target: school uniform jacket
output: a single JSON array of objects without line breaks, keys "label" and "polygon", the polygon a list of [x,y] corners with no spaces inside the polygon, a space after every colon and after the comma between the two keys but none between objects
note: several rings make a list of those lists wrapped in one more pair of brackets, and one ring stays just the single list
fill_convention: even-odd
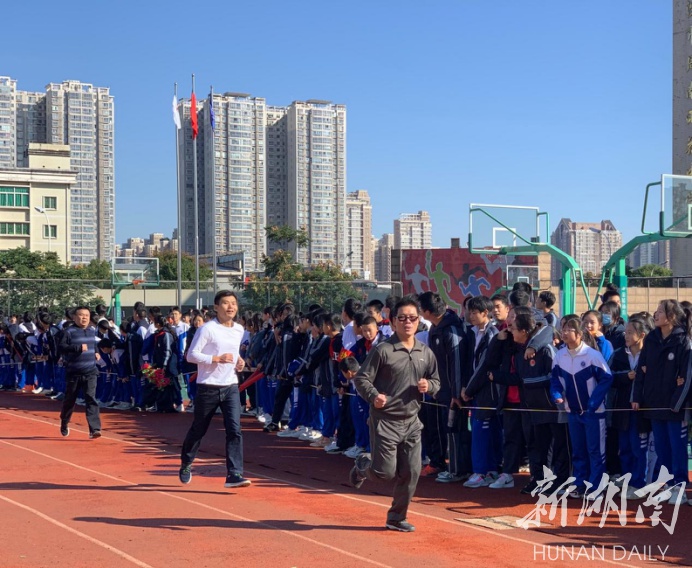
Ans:
[{"label": "school uniform jacket", "polygon": [[[689,395],[692,378],[691,342],[682,326],[674,328],[669,336],[664,339],[660,330],[656,328],[646,336],[639,359],[632,397],[632,401],[639,403],[641,409],[648,418],[659,420],[684,421],[684,406]],[[685,380],[683,386],[677,386],[677,377],[681,377]],[[661,408],[662,410],[647,410]]]},{"label": "school uniform jacket", "polygon": [[465,363],[469,353],[469,338],[466,327],[457,314],[451,310],[447,310],[439,324],[431,327],[428,337],[428,346],[433,352],[437,360],[440,377],[440,389],[436,396],[437,400],[444,404],[450,403],[452,398],[458,398],[462,388],[466,382],[464,375]]},{"label": "school uniform jacket", "polygon": [[[636,367],[632,369],[627,348],[624,347],[615,351],[610,365],[613,378],[613,389],[615,392],[613,403],[613,409],[631,410],[631,403],[634,381],[629,379],[628,375],[630,371],[636,370]],[[639,418],[638,423],[639,432],[646,432],[650,430],[646,420],[642,420],[641,413],[636,413],[624,411],[612,412],[612,427],[622,431],[628,430],[631,418]]]},{"label": "school uniform jacket", "polygon": [[481,420],[488,419],[495,415],[502,406],[504,402],[505,387],[489,380],[488,373],[500,367],[502,360],[502,353],[503,345],[494,339],[499,332],[493,324],[488,324],[482,338],[475,350],[475,333],[472,328],[467,335],[472,342],[471,347],[473,354],[473,371],[466,387],[466,395],[473,399],[473,406],[485,408],[472,411],[472,417]]},{"label": "school uniform jacket", "polygon": [[554,359],[551,377],[551,395],[555,401],[561,397],[565,402],[565,410],[575,414],[594,413],[601,414],[605,412],[604,400],[612,384],[613,378],[609,368],[602,354],[597,350],[590,348],[583,342],[572,354],[567,347],[558,350]]}]

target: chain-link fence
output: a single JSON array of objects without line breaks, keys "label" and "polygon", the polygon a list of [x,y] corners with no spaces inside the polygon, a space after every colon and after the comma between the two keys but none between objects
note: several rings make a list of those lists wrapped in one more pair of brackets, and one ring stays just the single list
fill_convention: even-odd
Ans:
[{"label": "chain-link fence", "polygon": [[[346,298],[355,298],[363,302],[377,299],[384,301],[388,295],[402,295],[402,288],[399,282],[378,283],[370,281],[336,281],[303,282],[253,281],[244,283],[219,277],[217,281],[217,289],[229,288],[237,292],[240,298],[242,310],[260,311],[266,306],[274,306],[283,302],[291,301],[299,311],[307,311],[311,305],[318,304],[330,311],[340,311]],[[111,306],[115,291],[110,281],[94,281],[70,279],[0,279],[0,310],[5,314],[21,314],[27,311],[34,313],[42,306],[54,313],[62,314],[65,309],[82,304],[94,307],[98,302]],[[178,298],[177,281],[161,281],[159,287],[125,288],[120,291],[120,303],[124,311],[140,301],[149,306],[158,306],[164,309],[182,305],[184,309],[197,306],[195,282],[186,280],[182,284],[182,298]],[[200,286],[200,304],[208,306],[212,305],[215,292],[213,281],[201,281]]]}]

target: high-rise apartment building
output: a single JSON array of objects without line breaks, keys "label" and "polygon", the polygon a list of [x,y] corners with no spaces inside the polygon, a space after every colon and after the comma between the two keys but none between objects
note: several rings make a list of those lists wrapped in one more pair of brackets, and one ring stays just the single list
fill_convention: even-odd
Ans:
[{"label": "high-rise apartment building", "polygon": [[[197,142],[197,187],[199,218],[199,254],[213,254],[215,245],[217,254],[244,251],[246,270],[253,271],[260,269],[262,256],[266,249],[266,209],[265,146],[266,110],[265,100],[242,93],[226,93],[213,96],[215,130],[211,127],[208,98],[198,102],[197,109],[199,128]],[[194,217],[193,141],[189,118],[190,114],[190,100],[180,102],[185,126],[180,135],[180,184],[183,198],[182,245],[184,252],[194,253],[195,226]]]},{"label": "high-rise apartment building", "polygon": [[377,244],[374,255],[375,279],[379,282],[390,282],[392,275],[392,250],[394,247],[394,234],[390,233],[387,233],[382,235]]},{"label": "high-rise apartment building", "polygon": [[[346,257],[345,244],[346,193],[345,162],[345,107],[324,101],[293,102],[289,107],[266,106],[265,99],[239,93],[214,94],[215,129],[213,149],[207,99],[198,103],[197,113],[200,127],[197,145],[198,193],[200,254],[210,254],[215,240],[218,252],[246,251],[246,270],[261,270],[262,254],[274,252],[280,245],[266,242],[265,227],[286,225],[306,231],[310,239],[308,247],[298,248],[291,242],[287,246],[297,262],[308,265],[329,261],[343,266]],[[190,100],[182,100],[179,107],[185,125],[180,135],[180,164],[179,177],[183,200],[182,245],[187,252],[194,252],[193,186],[193,157],[190,121]],[[214,207],[216,211],[216,229],[214,238],[211,221]]]},{"label": "high-rise apartment building", "polygon": [[429,213],[425,211],[420,211],[416,214],[402,214],[398,219],[394,220],[394,248],[402,250],[405,249],[428,249],[432,248],[432,222],[431,224]]},{"label": "high-rise apartment building", "polygon": [[343,266],[344,270],[356,272],[360,278],[369,279],[374,278],[374,252],[372,246],[372,209],[369,194],[364,190],[347,193],[346,234],[346,255],[347,259]]},{"label": "high-rise apartment building", "polygon": [[78,171],[77,180],[70,193],[69,217],[70,235],[69,242],[71,262],[75,264],[87,263],[95,258],[108,260],[114,255],[115,221],[114,140],[114,103],[109,89],[75,81],[48,84],[45,93],[17,91],[15,80],[0,76],[0,166],[28,168],[29,143],[69,145],[71,169]]},{"label": "high-rise apartment building", "polygon": [[[679,175],[692,175],[692,5],[686,0],[673,0],[673,173]],[[679,238],[670,240],[670,267],[676,275],[692,275],[692,240]],[[683,218],[687,212],[682,212]]]},{"label": "high-rise apartment building", "polygon": [[298,248],[292,243],[289,249],[298,263],[306,265],[330,262],[343,266],[348,252],[345,245],[346,237],[346,109],[344,105],[333,104],[329,101],[309,100],[304,102],[295,101],[288,107],[287,120],[288,175],[287,180],[287,224],[293,228],[306,230],[310,239],[308,247]]},{"label": "high-rise apartment building", "polygon": [[[569,219],[562,218],[551,236],[551,243],[574,258],[579,265],[583,273],[591,272],[595,275],[600,274],[603,266],[622,245],[622,235],[609,220],[604,220],[599,223],[589,223],[573,222]],[[553,259],[552,266],[552,277],[555,282],[561,277],[561,271],[559,263]]]},{"label": "high-rise apartment building", "polygon": [[657,265],[669,267],[670,261],[670,250],[671,240],[654,242],[640,244],[628,257],[627,264],[633,268],[638,268],[647,265]]}]

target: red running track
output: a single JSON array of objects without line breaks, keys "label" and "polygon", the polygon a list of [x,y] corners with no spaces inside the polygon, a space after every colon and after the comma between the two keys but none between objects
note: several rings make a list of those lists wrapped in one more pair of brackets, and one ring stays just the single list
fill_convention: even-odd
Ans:
[{"label": "red running track", "polygon": [[[665,562],[692,566],[692,507],[682,505],[673,537],[660,526],[635,523],[633,506],[629,509],[627,526],[621,527],[612,512],[603,528],[598,528],[599,514],[577,525],[580,502],[570,501],[567,527],[561,527],[558,519],[538,529],[475,526],[462,521],[507,515],[520,518],[531,512],[536,499],[518,494],[527,477],[518,475],[517,487],[508,490],[470,489],[422,478],[408,518],[418,529],[411,535],[384,530],[385,514],[390,502],[388,485],[367,482],[359,492],[348,486],[347,479],[352,460],[309,447],[306,443],[263,433],[257,421],[244,417],[246,474],[254,482],[250,488],[224,490],[223,428],[220,416],[214,420],[193,470],[192,484],[183,486],[177,480],[180,444],[193,417],[189,414],[164,415],[103,411],[104,437],[89,441],[83,411],[76,413],[68,439],[59,435],[59,404],[39,395],[0,393],[0,445],[3,475],[0,484],[0,511],[6,528],[0,542],[0,567],[179,567],[211,568],[232,565],[248,567],[355,567],[564,566],[586,561],[593,566],[647,566],[662,561],[657,545],[666,550]],[[663,505],[662,519],[669,519],[673,507]]]}]

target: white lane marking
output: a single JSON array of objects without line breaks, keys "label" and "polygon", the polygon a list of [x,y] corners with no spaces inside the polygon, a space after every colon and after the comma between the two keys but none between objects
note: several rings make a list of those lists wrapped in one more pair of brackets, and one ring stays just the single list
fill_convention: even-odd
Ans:
[{"label": "white lane marking", "polygon": [[[207,509],[211,510],[229,517],[251,523],[264,526],[288,535],[311,543],[357,560],[369,564],[383,568],[394,568],[390,566],[330,545],[290,531],[278,528],[270,523],[248,518],[183,497],[159,490],[154,491],[167,497],[178,499],[190,504]],[[122,478],[115,477],[100,471],[89,468],[40,452],[11,443],[0,439],[0,443],[25,451],[29,452],[60,463],[131,486],[138,486],[140,485]],[[37,511],[32,510],[32,512],[43,515]],[[78,531],[73,531],[77,534],[83,535]],[[68,529],[70,528],[65,525],[61,525]],[[7,499],[1,495],[0,498]],[[98,490],[98,485],[94,487]]]},{"label": "white lane marking", "polygon": [[123,551],[77,530],[39,511],[21,503],[17,502],[0,494],[0,499],[35,515],[50,523],[59,527],[75,535],[101,547],[142,568],[153,568],[152,566],[131,556]]},{"label": "white lane marking", "polygon": [[[384,504],[330,490],[319,488],[309,485],[270,476],[256,472],[246,470],[246,472],[258,478],[281,482],[287,485],[310,490],[366,504],[388,509],[389,505]],[[540,542],[509,535],[496,531],[491,531],[479,526],[464,523],[464,528],[533,546],[542,544]],[[38,454],[92,473],[98,474],[117,481],[124,482],[122,478],[116,478],[104,473],[93,470],[43,454],[20,446],[15,447]],[[409,509],[409,513],[425,518],[453,525],[461,529],[460,522],[424,513]],[[6,411],[0,409],[0,413],[46,424],[55,427],[59,426],[53,422],[43,420]],[[164,453],[171,453],[159,448],[151,448],[147,445],[112,437],[102,436],[104,438],[127,444],[145,447]],[[636,566],[613,561],[603,560],[605,563],[632,568]],[[206,506],[194,501],[170,494],[166,495],[186,500],[194,504]],[[139,485],[132,482],[125,482],[131,485]],[[0,442],[12,445],[4,440],[0,440]],[[314,541],[324,546],[330,546]],[[293,533],[287,533],[298,536]],[[577,540],[574,542],[583,542]],[[351,554],[345,551],[346,554]]]}]

